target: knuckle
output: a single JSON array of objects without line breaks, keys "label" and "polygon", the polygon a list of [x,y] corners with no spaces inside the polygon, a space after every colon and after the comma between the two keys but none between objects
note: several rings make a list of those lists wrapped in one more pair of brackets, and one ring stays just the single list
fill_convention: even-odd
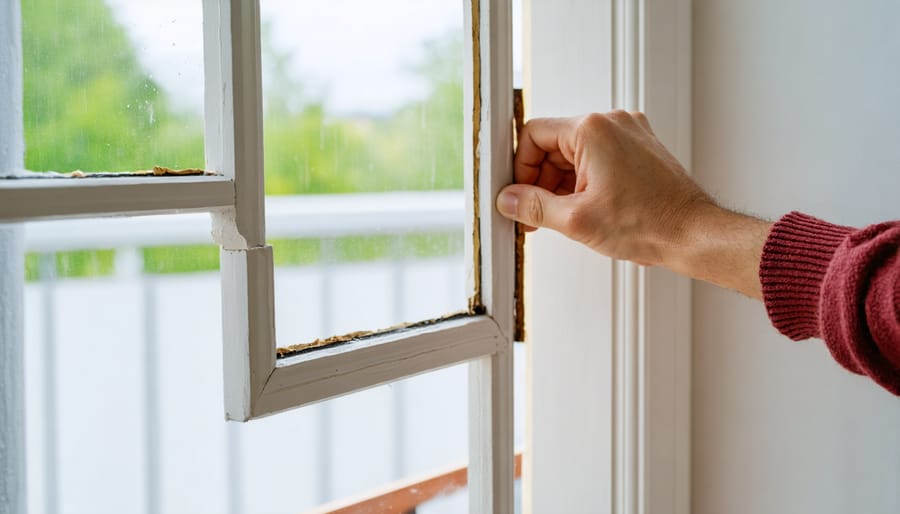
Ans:
[{"label": "knuckle", "polygon": [[645,113],[641,111],[635,111],[631,113],[631,115],[634,119],[642,123],[647,123],[648,119]]},{"label": "knuckle", "polygon": [[526,221],[533,226],[542,226],[544,219],[544,206],[540,195],[532,194],[527,201],[525,206],[526,210],[525,215]]},{"label": "knuckle", "polygon": [[606,115],[599,113],[592,113],[583,117],[578,124],[578,131],[582,134],[592,134],[603,133],[609,129],[611,121]]},{"label": "knuckle", "polygon": [[631,115],[626,111],[622,109],[615,109],[609,113],[609,117],[613,120],[618,122],[627,121],[631,119]]}]

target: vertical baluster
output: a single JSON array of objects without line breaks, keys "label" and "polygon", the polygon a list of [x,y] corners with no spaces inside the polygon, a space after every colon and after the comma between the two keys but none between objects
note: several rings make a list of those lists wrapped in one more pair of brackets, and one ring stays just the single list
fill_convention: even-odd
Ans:
[{"label": "vertical baluster", "polygon": [[[392,417],[394,425],[393,438],[392,472],[394,480],[403,478],[406,472],[406,454],[407,436],[406,425],[407,421],[406,380],[401,380],[394,383],[392,387],[393,400],[392,405]],[[405,321],[405,288],[403,235],[397,235],[392,240],[392,246],[391,250],[392,300],[393,319],[396,323]]]},{"label": "vertical baluster", "polygon": [[121,249],[116,252],[116,271],[120,276],[139,280],[141,287],[140,311],[142,315],[143,358],[144,370],[144,408],[145,510],[146,514],[158,514],[161,510],[161,467],[160,462],[161,448],[159,437],[161,428],[159,394],[159,342],[158,323],[159,323],[157,282],[155,277],[144,273],[143,254],[137,248]]},{"label": "vertical baluster", "polygon": [[43,392],[44,443],[45,493],[44,506],[46,514],[56,514],[59,510],[59,482],[57,392],[56,318],[55,294],[57,275],[55,253],[44,253],[39,256],[39,269],[43,307],[41,316],[43,328],[43,377],[44,381]]},{"label": "vertical baluster", "polygon": [[241,456],[242,452],[242,435],[241,431],[245,425],[234,422],[226,422],[227,466],[227,474],[226,479],[228,487],[228,514],[239,514],[245,511],[244,500],[243,473],[243,465]]},{"label": "vertical baluster", "polygon": [[[316,450],[317,474],[320,478],[317,503],[324,503],[331,500],[333,495],[333,453],[332,448],[333,418],[332,405],[330,400],[319,403],[318,409],[318,435],[319,443]],[[333,307],[335,242],[332,238],[321,239],[320,256],[319,263],[322,275],[320,303],[322,316],[321,325],[322,334],[331,335],[334,330]]]}]

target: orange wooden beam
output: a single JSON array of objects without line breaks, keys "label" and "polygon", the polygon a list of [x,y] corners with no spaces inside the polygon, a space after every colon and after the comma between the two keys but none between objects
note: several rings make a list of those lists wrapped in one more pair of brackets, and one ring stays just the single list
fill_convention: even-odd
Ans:
[{"label": "orange wooden beam", "polygon": [[[305,514],[405,514],[412,511],[417,507],[435,498],[451,494],[467,486],[467,467],[459,467],[428,476],[394,482],[379,490],[367,493],[357,498],[333,502],[313,509]],[[520,452],[515,455],[514,474],[517,479],[521,477],[522,456]]]}]

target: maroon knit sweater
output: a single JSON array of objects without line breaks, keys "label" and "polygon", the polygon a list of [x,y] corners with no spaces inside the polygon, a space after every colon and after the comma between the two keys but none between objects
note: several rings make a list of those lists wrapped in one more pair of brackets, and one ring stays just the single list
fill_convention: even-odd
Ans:
[{"label": "maroon knit sweater", "polygon": [[778,220],[769,235],[764,248],[759,272],[765,305],[772,323],[780,332],[794,340],[818,337],[823,338],[834,358],[846,369],[869,377],[893,394],[900,395],[900,221],[887,222],[860,229],[834,225],[804,214],[793,212]]}]

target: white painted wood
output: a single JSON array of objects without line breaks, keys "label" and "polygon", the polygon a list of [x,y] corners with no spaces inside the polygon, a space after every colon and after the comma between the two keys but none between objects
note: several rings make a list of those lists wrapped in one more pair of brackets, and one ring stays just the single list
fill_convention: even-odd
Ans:
[{"label": "white painted wood", "polygon": [[[689,286],[685,280],[663,270],[644,268],[625,262],[617,262],[614,268],[615,310],[614,353],[614,466],[613,513],[690,512],[689,460],[690,364]],[[689,168],[690,32],[690,3],[655,0],[618,0],[614,5],[614,63],[613,102],[616,107],[646,112],[658,135]]]},{"label": "white painted wood", "polygon": [[[24,384],[24,251],[21,225],[0,225],[0,514],[26,512],[25,391]],[[0,142],[0,177],[12,170],[21,169],[24,156],[24,136],[22,121],[22,68],[20,6],[19,2],[4,2],[0,8],[0,80]]]},{"label": "white painted wood", "polygon": [[[229,419],[246,420],[477,357],[486,356],[472,364],[470,376],[471,431],[470,504],[474,512],[513,512],[512,352],[514,241],[512,224],[494,212],[494,198],[501,187],[511,181],[512,64],[511,7],[508,0],[488,0],[472,3],[467,15],[468,32],[476,36],[467,47],[478,54],[477,71],[466,94],[468,107],[476,97],[482,106],[477,131],[467,119],[467,136],[478,135],[477,145],[468,137],[467,165],[471,167],[475,155],[481,171],[477,181],[468,179],[467,190],[474,193],[472,207],[481,214],[469,226],[481,230],[476,244],[469,244],[466,251],[477,263],[470,281],[480,284],[480,300],[490,318],[472,318],[462,325],[449,321],[416,331],[392,333],[375,339],[379,344],[364,342],[283,361],[276,366],[274,352],[271,250],[265,247],[264,205],[262,199],[261,95],[259,80],[259,2],[221,4],[208,0],[204,4],[207,92],[207,167],[221,170],[235,181],[235,207],[214,213],[214,237],[223,247],[222,258],[225,349],[226,412]],[[474,331],[474,335],[460,335],[462,329]],[[440,346],[429,351],[428,343]],[[473,12],[479,15],[473,25]]]},{"label": "white painted wood", "polygon": [[[21,226],[0,225],[0,513],[16,513],[25,511],[26,495],[25,402],[24,375],[24,330],[23,326],[24,286],[24,251]],[[3,99],[4,87],[0,84],[0,103],[5,103]],[[5,22],[0,21],[0,29]],[[4,142],[1,138],[0,145]]]},{"label": "white painted wood", "polygon": [[438,369],[483,356],[489,356],[503,349],[505,339],[494,321],[485,315],[447,321],[433,325],[386,334],[297,356],[280,359],[252,413],[253,417],[268,415],[278,411],[331,398],[421,373]]},{"label": "white painted wood", "polygon": [[[900,65],[900,3],[778,0],[735,2],[694,0],[693,33],[693,158],[694,176],[726,205],[773,219],[795,209],[838,223],[857,226],[900,218],[900,150]],[[705,284],[693,284],[693,379],[692,512],[697,514],[804,513],[829,514],[892,514],[900,511],[900,401],[867,378],[849,373],[836,364],[821,339],[793,343],[773,329],[760,302]]]},{"label": "white painted wood", "polygon": [[[642,308],[645,297],[644,270],[631,262],[615,261],[613,267],[613,307],[614,311],[613,340],[613,464],[612,513],[617,514],[636,514],[644,512],[644,480],[645,427],[644,406],[645,393],[642,375],[647,348],[642,325]],[[614,0],[613,5],[613,76],[612,99],[614,107],[629,110],[643,110],[643,42],[641,33],[643,20],[642,0]]]},{"label": "white painted wood", "polygon": [[513,377],[512,350],[509,337],[511,333],[507,332],[501,340],[501,347],[496,353],[475,360],[469,364],[469,488],[470,512],[481,512],[514,513],[514,494],[513,389],[512,385]]},{"label": "white painted wood", "polygon": [[[643,357],[644,429],[643,512],[653,514],[688,514],[692,512],[690,496],[691,486],[691,284],[690,280],[660,268],[647,268],[643,275],[642,328],[644,332],[645,353]],[[687,169],[691,171],[691,100],[692,96],[691,83],[691,0],[645,0],[643,15],[643,109],[651,120],[656,134]]]},{"label": "white painted wood", "polygon": [[[538,233],[526,245],[528,253],[529,403],[525,474],[527,511],[644,513],[689,511],[689,288],[687,282],[665,271],[609,261],[556,236]],[[529,117],[571,115],[619,107],[646,111],[659,137],[689,165],[690,9],[689,1],[615,0],[608,2],[577,2],[561,12],[553,2],[533,0],[526,7],[526,102]]]},{"label": "white painted wood", "polygon": [[234,206],[213,212],[213,237],[222,248],[221,255],[225,400],[226,418],[236,420],[250,419],[256,401],[275,366],[274,297],[273,258],[271,248],[265,246],[265,218],[262,125],[262,97],[259,0],[204,0],[205,126],[206,165],[234,180]]},{"label": "white painted wood", "polygon": [[[413,233],[460,232],[463,226],[464,212],[464,197],[462,191],[432,191],[434,192],[272,196],[266,199],[267,233],[268,238],[329,238],[354,235],[368,235],[377,231],[382,234],[399,235]],[[25,228],[26,246],[33,251],[49,252],[91,248],[104,248],[204,244],[210,244],[210,216],[204,212],[174,216],[113,217],[85,220],[65,219],[61,220],[29,222]]]},{"label": "white painted wood", "polygon": [[[612,324],[611,261],[553,232],[541,230],[528,236],[526,244],[526,277],[527,377],[526,446],[523,456],[523,505],[526,513],[564,512],[574,514],[604,514],[610,512],[612,475],[611,330]],[[568,116],[610,109],[612,76],[611,6],[609,1],[583,0],[568,2],[564,10],[553,0],[527,0],[524,5],[524,85],[526,117]]]},{"label": "white painted wood", "polygon": [[495,354],[472,361],[469,371],[469,512],[512,513],[514,476],[512,343],[514,300],[514,224],[499,215],[494,207],[496,195],[502,187],[512,182],[512,121],[513,117],[512,80],[512,8],[509,0],[472,0],[471,4],[467,2],[465,32],[474,36],[467,38],[470,52],[475,48],[479,51],[479,70],[470,70],[477,75],[478,88],[467,89],[467,95],[480,95],[481,108],[477,148],[473,148],[479,165],[477,189],[478,217],[475,222],[480,224],[480,269],[481,299],[488,315],[497,323],[503,344]]},{"label": "white painted wood", "polygon": [[234,185],[228,177],[186,176],[180,177],[90,178],[80,179],[14,179],[0,180],[0,221],[14,221],[81,217],[131,215],[176,212],[206,211],[234,205]]},{"label": "white painted wood", "polygon": [[234,250],[263,246],[265,242],[264,179],[263,172],[262,99],[259,0],[203,0],[204,28],[205,100],[205,147],[207,168],[216,170],[235,181],[234,207],[215,212],[213,218],[214,237],[225,248]]},{"label": "white painted wood", "polygon": [[263,247],[244,250],[223,250],[219,253],[222,278],[222,306],[224,349],[224,386],[226,418],[241,421],[249,419],[268,379],[275,367],[274,286],[272,247]]}]

